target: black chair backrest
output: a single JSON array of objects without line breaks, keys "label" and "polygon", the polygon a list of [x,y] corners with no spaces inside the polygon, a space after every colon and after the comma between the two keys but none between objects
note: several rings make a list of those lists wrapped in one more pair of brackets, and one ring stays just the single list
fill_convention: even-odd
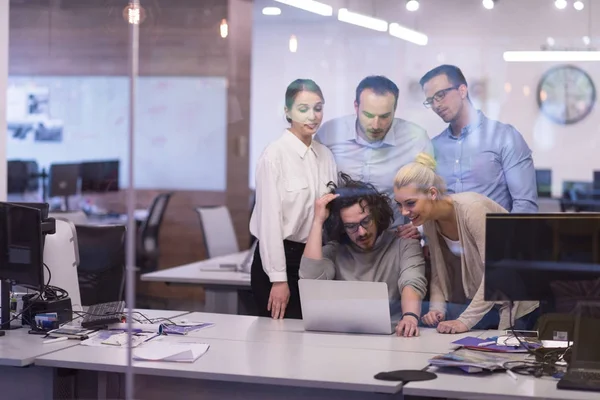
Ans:
[{"label": "black chair backrest", "polygon": [[171,196],[173,195],[173,192],[161,194],[155,197],[149,211],[148,217],[142,224],[140,231],[140,246],[138,249],[145,253],[151,253],[157,251],[158,247],[159,232],[163,217]]},{"label": "black chair backrest", "polygon": [[78,269],[78,275],[81,295],[82,305],[87,306],[96,304],[122,300],[124,282],[125,260],[125,234],[126,230],[124,225],[104,225],[100,226],[88,225],[76,225],[80,262]]}]

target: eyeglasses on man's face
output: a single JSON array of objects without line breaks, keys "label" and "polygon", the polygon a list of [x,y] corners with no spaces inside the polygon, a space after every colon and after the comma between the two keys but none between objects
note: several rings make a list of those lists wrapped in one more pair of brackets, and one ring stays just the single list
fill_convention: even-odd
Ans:
[{"label": "eyeglasses on man's face", "polygon": [[344,224],[344,227],[347,233],[352,234],[356,233],[358,231],[359,227],[360,226],[361,226],[365,229],[367,229],[371,226],[373,222],[373,218],[369,215],[364,218],[358,223],[350,223]]},{"label": "eyeglasses on man's face", "polygon": [[452,90],[458,89],[459,86],[453,86],[448,88],[437,91],[433,96],[426,99],[423,103],[425,107],[430,108],[432,105],[434,101],[435,101],[439,102],[443,100],[448,92]]}]

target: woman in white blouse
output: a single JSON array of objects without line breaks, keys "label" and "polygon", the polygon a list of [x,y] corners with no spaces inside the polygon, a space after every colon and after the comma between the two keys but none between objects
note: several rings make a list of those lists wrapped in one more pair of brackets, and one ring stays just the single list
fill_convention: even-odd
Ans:
[{"label": "woman in white blouse", "polygon": [[328,192],[327,184],[331,181],[337,182],[337,172],[333,155],[329,149],[312,139],[322,121],[324,100],[321,90],[313,80],[297,79],[288,86],[285,95],[285,114],[290,126],[279,139],[268,145],[258,160],[256,174],[256,201],[250,222],[250,231],[258,240],[251,270],[251,284],[259,315],[275,318],[302,318],[298,288],[300,262],[313,219],[313,207],[315,200]]}]

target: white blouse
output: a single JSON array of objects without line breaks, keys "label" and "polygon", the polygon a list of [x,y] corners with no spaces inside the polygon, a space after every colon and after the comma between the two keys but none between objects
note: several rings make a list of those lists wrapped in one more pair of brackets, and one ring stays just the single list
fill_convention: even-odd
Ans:
[{"label": "white blouse", "polygon": [[461,257],[463,252],[462,247],[460,240],[452,240],[448,238],[444,235],[442,235],[443,238],[446,243],[449,250],[455,255],[459,257]]},{"label": "white blouse", "polygon": [[250,231],[259,241],[259,248],[264,271],[272,282],[287,281],[286,262],[283,244],[283,240],[306,243],[314,217],[314,201],[328,192],[327,184],[331,181],[337,183],[337,170],[333,155],[327,147],[313,140],[309,148],[287,129],[279,139],[267,146],[258,161],[256,173],[256,202],[250,221]]}]

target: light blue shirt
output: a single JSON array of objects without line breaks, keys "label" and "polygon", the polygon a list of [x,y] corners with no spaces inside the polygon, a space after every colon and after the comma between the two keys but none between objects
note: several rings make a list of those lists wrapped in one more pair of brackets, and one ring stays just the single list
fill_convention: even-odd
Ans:
[{"label": "light blue shirt", "polygon": [[[315,139],[329,148],[333,154],[336,162],[338,171],[346,173],[354,179],[373,184],[377,190],[386,194],[393,200],[393,184],[396,173],[403,166],[414,161],[418,153],[423,152],[433,156],[433,147],[430,139],[424,129],[417,125],[399,118],[394,119],[389,131],[382,140],[375,142],[369,142],[363,139],[357,132],[357,117],[353,114],[328,121],[324,123],[317,133]],[[394,226],[403,221],[397,206],[392,202],[395,218]]]},{"label": "light blue shirt", "polygon": [[432,140],[436,156],[438,174],[444,178],[450,193],[476,192],[490,198],[510,212],[517,213],[534,213],[538,211],[536,181],[532,153],[522,136],[513,126],[489,119],[479,109],[473,122],[463,129],[458,137],[453,135],[450,126]]}]

